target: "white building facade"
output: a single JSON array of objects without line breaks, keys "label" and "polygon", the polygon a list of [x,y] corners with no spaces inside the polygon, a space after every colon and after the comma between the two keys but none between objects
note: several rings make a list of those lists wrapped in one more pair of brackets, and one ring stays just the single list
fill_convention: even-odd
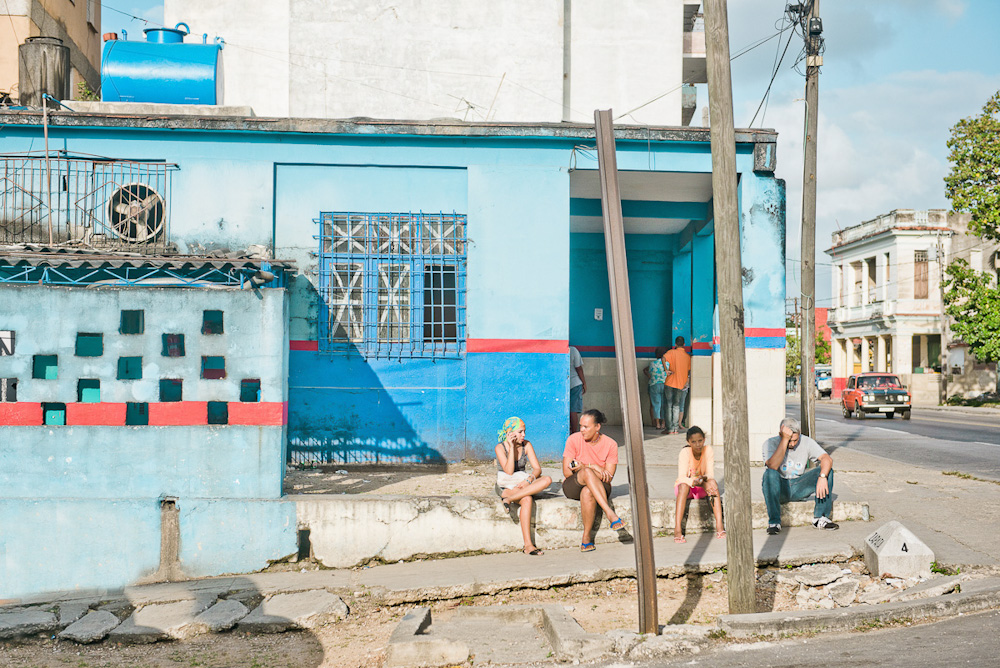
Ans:
[{"label": "white building facade", "polygon": [[832,293],[834,302],[828,320],[832,335],[833,397],[838,398],[851,374],[871,371],[895,372],[910,389],[916,403],[938,403],[942,319],[941,276],[954,234],[945,210],[921,211],[898,209],[874,219],[834,233],[832,247],[826,251],[832,262]]},{"label": "white building facade", "polygon": [[[947,322],[943,317],[942,277],[951,261],[962,257],[978,270],[995,270],[996,245],[984,245],[980,238],[967,235],[968,215],[953,215],[942,209],[925,210],[898,209],[861,224],[833,233],[833,246],[826,251],[832,262],[832,292],[834,303],[828,321],[832,334],[833,398],[838,398],[850,374],[872,371],[897,373],[909,388],[915,403],[938,404],[947,395],[974,395],[996,389],[996,364],[980,364],[967,353],[967,346],[955,340],[949,330],[941,337]],[[947,349],[947,360],[942,370],[942,340]]]},{"label": "white building facade", "polygon": [[612,108],[624,124],[688,125],[698,104],[695,84],[707,82],[703,25],[700,19],[700,2],[678,0],[516,0],[499,4],[460,0],[339,0],[332,2],[285,0],[249,4],[235,0],[164,0],[165,24],[188,23],[192,33],[225,38],[224,102],[228,105],[249,105],[260,116],[335,118],[367,117],[420,120],[454,118],[471,121],[536,122],[593,122],[593,109]]}]

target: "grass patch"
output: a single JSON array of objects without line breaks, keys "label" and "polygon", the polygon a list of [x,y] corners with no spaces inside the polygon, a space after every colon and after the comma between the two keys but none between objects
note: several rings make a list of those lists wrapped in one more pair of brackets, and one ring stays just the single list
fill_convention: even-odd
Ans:
[{"label": "grass patch", "polygon": [[960,574],[961,570],[960,568],[952,569],[948,567],[941,565],[937,561],[933,561],[930,566],[930,570],[934,573],[951,576],[958,575]]},{"label": "grass patch", "polygon": [[907,617],[888,619],[888,620],[879,618],[866,621],[859,624],[855,627],[856,631],[864,632],[913,624],[912,619]]},{"label": "grass patch", "polygon": [[941,473],[947,476],[951,476],[966,480],[970,480],[979,482],[983,482],[1000,485],[1000,481],[980,478],[964,472],[956,471],[945,471]]}]

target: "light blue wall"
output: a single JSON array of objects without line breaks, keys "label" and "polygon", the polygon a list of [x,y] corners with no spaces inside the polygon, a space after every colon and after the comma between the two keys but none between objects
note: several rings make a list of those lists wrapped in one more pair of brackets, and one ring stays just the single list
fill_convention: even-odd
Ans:
[{"label": "light blue wall", "polygon": [[[692,238],[692,266],[693,278],[691,282],[692,302],[692,327],[691,344],[711,344],[713,339],[713,315],[716,302],[715,273],[715,247],[714,226],[709,224]],[[692,352],[697,355],[701,349],[697,349]],[[711,353],[707,350],[704,354]]]},{"label": "light blue wall", "polygon": [[[636,348],[651,348],[667,346],[675,314],[674,251],[678,239],[672,235],[637,235],[629,234],[625,236],[634,334]],[[614,347],[609,283],[603,234],[573,233],[570,240],[571,264],[570,330],[572,345]],[[601,308],[605,313],[602,321],[594,319],[594,308]]]},{"label": "light blue wall", "polygon": [[671,322],[671,334],[666,346],[671,347],[678,336],[683,337],[687,345],[691,343],[692,318],[693,262],[691,249],[689,244],[685,249],[675,254],[672,262],[673,282],[673,316]]},{"label": "light blue wall", "polygon": [[784,181],[750,172],[740,175],[739,190],[743,273],[745,321],[746,328],[764,328],[779,329],[785,327],[785,192]]},{"label": "light blue wall", "polygon": [[266,567],[269,563],[294,554],[297,548],[297,532],[295,502],[256,499],[251,501],[239,500],[193,498],[178,500],[180,531],[180,568],[189,577],[204,577],[230,573],[250,573]]}]

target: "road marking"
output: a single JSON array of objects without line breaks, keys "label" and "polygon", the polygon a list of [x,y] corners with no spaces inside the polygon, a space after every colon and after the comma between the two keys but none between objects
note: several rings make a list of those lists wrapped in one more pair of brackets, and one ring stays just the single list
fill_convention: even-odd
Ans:
[{"label": "road marking", "polygon": [[821,418],[817,417],[816,419],[819,421],[835,423],[839,423],[841,421],[825,418]]},{"label": "road marking", "polygon": [[909,433],[902,430],[885,428],[883,427],[872,426],[869,428],[874,429],[896,433]]},{"label": "road marking", "polygon": [[973,443],[995,447],[1000,447],[1000,444],[994,443],[979,442],[975,442]]}]

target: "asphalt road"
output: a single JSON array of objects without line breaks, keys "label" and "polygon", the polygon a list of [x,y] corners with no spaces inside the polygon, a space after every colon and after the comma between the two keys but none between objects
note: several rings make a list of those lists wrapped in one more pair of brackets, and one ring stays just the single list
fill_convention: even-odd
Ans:
[{"label": "asphalt road", "polygon": [[[982,478],[1000,481],[1000,418],[992,415],[913,409],[911,420],[890,419],[880,416],[860,420],[844,418],[839,404],[817,402],[817,438],[831,454],[839,447],[849,448],[903,462],[942,471],[958,471]],[[786,403],[786,415],[799,417],[799,400],[790,398]]]},{"label": "asphalt road", "polygon": [[[1000,612],[992,611],[952,618],[941,622],[865,632],[797,638],[782,641],[724,645],[714,650],[672,661],[656,661],[637,665],[661,668],[700,666],[719,668],[858,668],[876,665],[880,668],[938,668],[944,666],[997,666],[1000,653]],[[607,663],[607,668],[628,665],[623,663]]]}]

